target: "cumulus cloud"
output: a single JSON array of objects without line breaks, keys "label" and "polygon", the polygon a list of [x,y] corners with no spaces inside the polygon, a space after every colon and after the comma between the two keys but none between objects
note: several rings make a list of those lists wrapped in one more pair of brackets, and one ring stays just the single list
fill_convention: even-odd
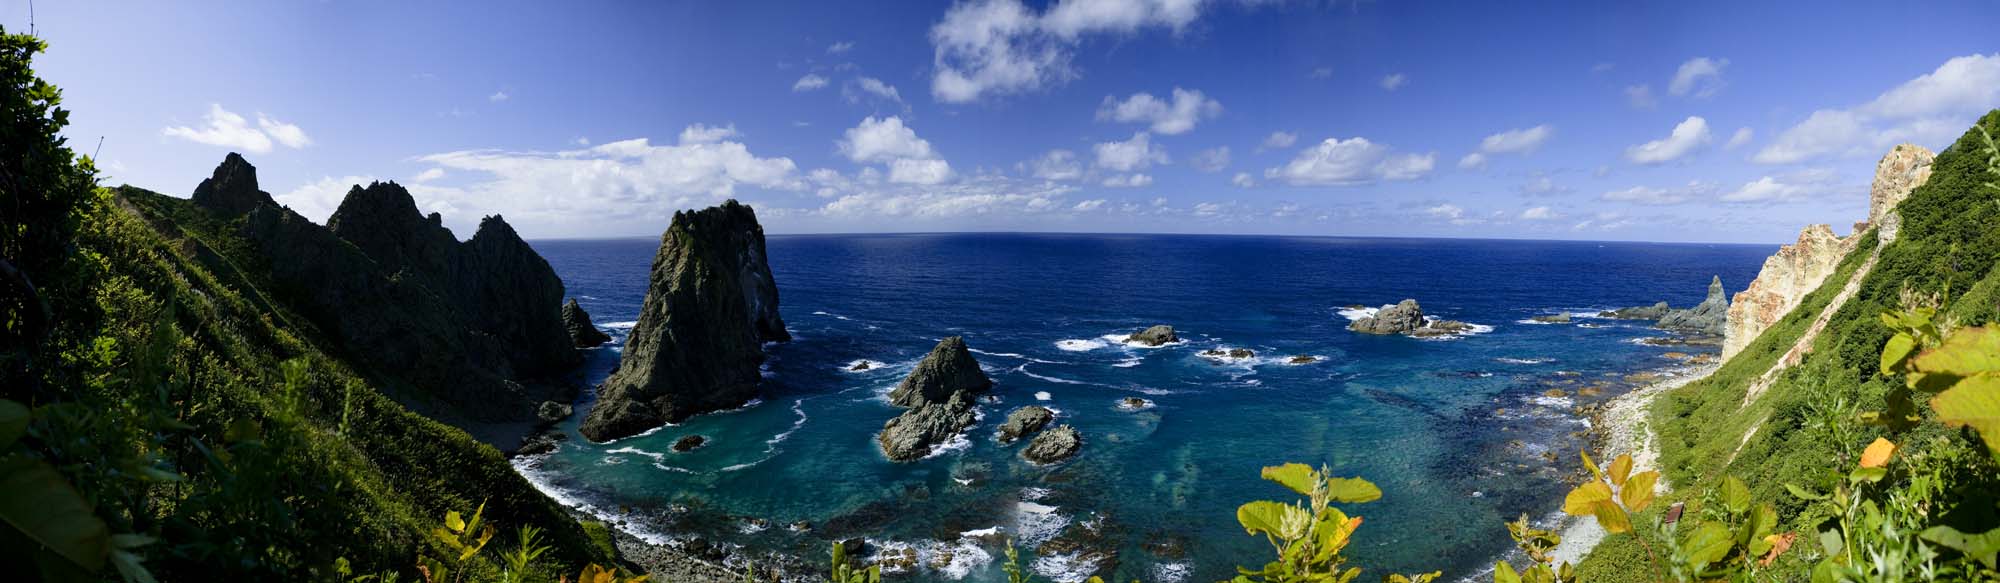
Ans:
[{"label": "cumulus cloud", "polygon": [[1462,169],[1482,169],[1487,166],[1488,160],[1485,154],[1478,152],[1472,152],[1463,157],[1458,161],[1457,166]]},{"label": "cumulus cloud", "polygon": [[1625,87],[1624,92],[1628,104],[1635,109],[1650,110],[1657,107],[1658,102],[1652,91],[1650,85],[1642,84]]},{"label": "cumulus cloud", "polygon": [[1691,116],[1675,126],[1667,137],[1633,146],[1626,150],[1625,157],[1635,163],[1651,165],[1663,163],[1679,159],[1694,152],[1711,141],[1712,136],[1705,119],[1697,116]]},{"label": "cumulus cloud", "polygon": [[171,126],[162,129],[162,135],[179,138],[203,144],[243,150],[248,152],[261,154],[270,152],[275,144],[295,149],[306,147],[313,142],[298,125],[278,121],[261,113],[257,113],[257,123],[254,127],[241,115],[228,111],[218,104],[211,104],[210,110],[204,117],[204,123],[201,127],[181,126]]},{"label": "cumulus cloud", "polygon": [[845,131],[838,145],[839,152],[855,163],[882,163],[888,166],[890,183],[937,184],[952,178],[952,172],[948,164],[937,154],[928,141],[921,138],[897,116],[878,118],[869,115],[856,126]]},{"label": "cumulus cloud", "polygon": [[1201,151],[1192,158],[1189,164],[1199,171],[1208,172],[1218,172],[1226,168],[1231,163],[1231,151],[1226,145]]},{"label": "cumulus cloud", "polygon": [[1838,174],[1830,168],[1804,170],[1777,177],[1767,175],[1746,183],[1735,190],[1720,196],[1721,201],[1735,203],[1784,203],[1805,201],[1837,189],[1839,179]]},{"label": "cumulus cloud", "polygon": [[1551,125],[1543,124],[1529,128],[1513,129],[1490,135],[1481,140],[1480,151],[1490,154],[1517,153],[1529,153],[1535,151],[1553,135],[1554,129]]},{"label": "cumulus cloud", "polygon": [[1250,188],[1255,186],[1255,180],[1248,172],[1239,172],[1232,177],[1231,182],[1234,185],[1241,188]]},{"label": "cumulus cloud", "polygon": [[1676,96],[1692,96],[1698,98],[1709,98],[1724,87],[1722,72],[1730,62],[1726,59],[1712,59],[1705,57],[1698,57],[1689,60],[1680,65],[1669,85],[1669,93]]},{"label": "cumulus cloud", "polygon": [[908,185],[888,184],[867,176],[864,169],[863,176],[849,181],[848,188],[822,207],[809,211],[813,215],[837,219],[921,219],[944,220],[971,217],[986,219],[1005,217],[1041,217],[1083,210],[1064,200],[1064,195],[1075,190],[1074,186],[1049,182],[1025,183],[995,175],[973,175],[957,181],[935,185]]},{"label": "cumulus cloud", "polygon": [[713,143],[722,141],[739,135],[733,124],[717,127],[712,127],[697,123],[686,127],[679,135],[679,143],[687,144]]},{"label": "cumulus cloud", "polygon": [[1915,141],[1938,147],[1951,141],[1980,114],[2000,105],[2000,53],[1988,55],[1975,54],[1950,59],[1931,72],[1905,82],[1881,94],[1868,103],[1848,109],[1822,109],[1814,111],[1801,122],[1774,137],[1751,158],[1756,162],[1768,164],[1789,164],[1832,155],[1873,155],[1900,141]]},{"label": "cumulus cloud", "polygon": [[1274,131],[1262,141],[1260,148],[1270,150],[1286,149],[1292,147],[1296,142],[1299,136],[1295,133],[1280,131]]},{"label": "cumulus cloud", "polygon": [[[369,184],[378,180],[371,176],[346,176],[341,178],[323,177],[316,181],[306,183],[286,192],[274,194],[273,200],[310,220],[323,224],[335,212],[349,190],[352,186]],[[442,169],[430,168],[442,175]],[[423,181],[420,174],[418,182]]]},{"label": "cumulus cloud", "polygon": [[1065,149],[1054,149],[1027,164],[1030,174],[1034,177],[1046,180],[1074,180],[1082,177],[1083,173],[1081,165],[1075,153]]},{"label": "cumulus cloud", "polygon": [[1108,202],[1104,199],[1091,199],[1078,202],[1072,208],[1073,211],[1086,212],[1097,210]]},{"label": "cumulus cloud", "polygon": [[1476,217],[1468,216],[1465,209],[1457,205],[1448,203],[1443,203],[1423,209],[1431,217],[1444,220],[1454,225],[1464,225],[1479,224],[1486,221]]},{"label": "cumulus cloud", "polygon": [[1192,130],[1200,119],[1217,117],[1223,109],[1218,101],[1206,97],[1199,90],[1186,90],[1177,87],[1172,90],[1171,100],[1163,100],[1143,92],[1134,94],[1122,101],[1112,96],[1106,96],[1096,114],[1097,121],[1112,121],[1128,123],[1148,123],[1152,132],[1167,135],[1176,135]]},{"label": "cumulus cloud", "polygon": [[1115,175],[1103,181],[1102,185],[1107,187],[1118,188],[1134,188],[1147,186],[1152,184],[1153,180],[1151,176],[1143,173],[1136,173],[1127,175]]},{"label": "cumulus cloud", "polygon": [[1699,181],[1692,181],[1684,187],[1671,189],[1637,186],[1626,189],[1606,192],[1601,195],[1601,200],[1660,206],[1681,204],[1700,197],[1712,194],[1716,189],[1715,184]]},{"label": "cumulus cloud", "polygon": [[1149,29],[1181,30],[1198,19],[1205,3],[1199,0],[1085,0],[1057,2],[1040,13],[1017,0],[973,0],[954,4],[930,30],[929,37],[934,49],[931,92],[935,99],[949,103],[973,102],[990,95],[1004,95],[1036,91],[1074,79],[1079,74],[1071,64],[1076,47],[1090,35],[1130,35]]},{"label": "cumulus cloud", "polygon": [[798,79],[792,87],[792,91],[797,92],[804,92],[816,90],[826,87],[830,82],[827,78],[817,74],[807,74]]},{"label": "cumulus cloud", "polygon": [[1561,218],[1561,215],[1552,210],[1550,206],[1539,206],[1524,210],[1518,217],[1523,220],[1541,221],[1552,220]]},{"label": "cumulus cloud", "polygon": [[1748,143],[1754,138],[1754,131],[1748,127],[1741,127],[1733,133],[1731,137],[1724,146],[1724,150],[1732,150]]},{"label": "cumulus cloud", "polygon": [[870,96],[897,103],[902,103],[902,99],[897,88],[878,79],[870,77],[859,77],[844,88],[845,97],[851,102],[857,103]]},{"label": "cumulus cloud", "polygon": [[446,173],[444,169],[440,168],[429,168],[419,173],[411,179],[412,182],[419,183],[433,181],[444,177]]},{"label": "cumulus cloud", "polygon": [[504,91],[497,91],[489,96],[488,97],[489,102],[501,102],[510,99],[510,95]]},{"label": "cumulus cloud", "polygon": [[1128,172],[1145,169],[1155,164],[1166,164],[1170,162],[1164,148],[1151,143],[1150,134],[1143,132],[1138,132],[1129,140],[1099,143],[1092,146],[1096,157],[1095,166],[1118,172]]},{"label": "cumulus cloud", "polygon": [[1361,137],[1347,139],[1329,138],[1318,144],[1302,151],[1291,161],[1284,166],[1267,169],[1264,177],[1294,185],[1344,185],[1359,184],[1377,180],[1408,180],[1425,176],[1435,167],[1435,154],[1392,153],[1390,147],[1374,143]]},{"label": "cumulus cloud", "polygon": [[1407,76],[1402,73],[1394,73],[1383,77],[1378,84],[1385,90],[1390,91],[1394,91],[1405,85],[1408,80]]},{"label": "cumulus cloud", "polygon": [[855,43],[851,41],[844,41],[831,44],[825,51],[830,54],[842,54],[848,52],[854,47]]}]

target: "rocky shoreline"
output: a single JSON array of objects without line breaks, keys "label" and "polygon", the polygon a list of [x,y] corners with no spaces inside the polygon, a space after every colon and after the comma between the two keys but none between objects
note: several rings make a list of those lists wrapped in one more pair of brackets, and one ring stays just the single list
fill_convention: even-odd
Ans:
[{"label": "rocky shoreline", "polygon": [[[1635,469],[1658,469],[1658,449],[1648,422],[1649,413],[1654,400],[1662,394],[1708,376],[1718,368],[1719,364],[1685,365],[1667,370],[1664,378],[1609,400],[1592,412],[1589,418],[1592,426],[1590,448],[1594,453],[1594,459],[1607,460],[1622,454],[1632,454]],[[1562,541],[1554,552],[1557,562],[1579,563],[1607,534],[1595,521],[1574,517],[1564,517],[1561,532]],[[1671,488],[1663,476],[1655,487],[1656,491],[1664,491]]]}]

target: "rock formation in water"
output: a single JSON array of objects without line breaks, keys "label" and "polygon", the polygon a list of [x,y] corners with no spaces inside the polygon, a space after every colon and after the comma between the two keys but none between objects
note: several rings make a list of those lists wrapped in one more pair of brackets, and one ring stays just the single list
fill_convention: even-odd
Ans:
[{"label": "rock formation in water", "polygon": [[1374,315],[1353,321],[1348,327],[1352,331],[1371,334],[1391,334],[1406,333],[1421,327],[1426,323],[1422,309],[1415,299],[1405,299],[1395,305],[1382,307]]},{"label": "rock formation in water", "polygon": [[1560,314],[1535,316],[1530,319],[1536,322],[1554,324],[1564,324],[1572,322],[1572,316],[1567,313],[1558,313]]},{"label": "rock formation in water", "polygon": [[598,398],[579,429],[589,439],[600,441],[624,437],[699,414],[739,407],[755,397],[764,356],[762,342],[790,340],[778,311],[778,292],[767,263],[764,233],[751,208],[730,200],[717,207],[675,213],[652,264],[650,284],[639,318],[627,340],[618,369],[599,386]]},{"label": "rock formation in water", "polygon": [[1599,312],[1600,317],[1625,320],[1638,320],[1657,321],[1672,310],[1667,302],[1662,301],[1650,306],[1630,307],[1603,311]]},{"label": "rock formation in water", "polygon": [[1765,261],[1758,275],[1743,292],[1737,293],[1728,313],[1722,355],[1725,360],[1747,347],[1760,334],[1796,307],[1836,271],[1841,260],[1853,249],[1860,239],[1857,234],[1874,227],[1882,245],[1894,241],[1899,232],[1901,220],[1894,207],[1929,179],[1934,155],[1922,146],[1900,144],[1891,149],[1878,163],[1870,192],[1870,211],[1866,221],[1856,225],[1855,234],[1844,238],[1836,236],[1828,225],[1814,224],[1802,230],[1796,243],[1784,246]]},{"label": "rock formation in water", "polygon": [[1017,408],[1010,413],[999,428],[999,440],[1003,443],[1010,443],[1039,431],[1055,418],[1053,412],[1048,408],[1036,405],[1030,405]]},{"label": "rock formation in water", "polygon": [[1155,347],[1179,341],[1174,328],[1169,325],[1155,325],[1130,335],[1126,339],[1126,341]]},{"label": "rock formation in water", "polygon": [[982,372],[961,337],[953,336],[940,341],[890,395],[892,404],[910,409],[886,422],[877,440],[888,459],[899,462],[918,459],[930,453],[934,447],[952,439],[978,419],[974,409],[976,397],[992,386],[991,380]]},{"label": "rock formation in water", "polygon": [[1712,280],[1705,299],[1697,305],[1687,309],[1671,310],[1655,324],[1657,328],[1713,336],[1723,335],[1729,305],[1729,301],[1719,277],[1715,276]]},{"label": "rock formation in water", "polygon": [[1079,431],[1068,425],[1062,425],[1039,433],[1019,454],[1025,459],[1036,464],[1048,464],[1058,462],[1074,456],[1080,448],[1082,440]]},{"label": "rock formation in water", "polygon": [[598,346],[611,341],[611,337],[595,327],[589,314],[583,310],[575,299],[571,298],[564,304],[561,314],[564,326],[574,346],[578,348],[588,348]]},{"label": "rock formation in water", "polygon": [[421,216],[408,192],[392,182],[352,188],[327,226],[318,225],[276,203],[258,187],[255,167],[233,152],[194,190],[194,203],[220,216],[239,219],[235,229],[269,260],[272,292],[285,297],[315,328],[331,337],[383,382],[385,390],[418,412],[461,427],[494,446],[510,450],[538,417],[538,405],[544,401],[569,402],[576,390],[569,382],[547,381],[581,361],[562,326],[560,308],[563,286],[549,266],[498,217],[487,217],[474,239],[460,244],[436,215]]}]

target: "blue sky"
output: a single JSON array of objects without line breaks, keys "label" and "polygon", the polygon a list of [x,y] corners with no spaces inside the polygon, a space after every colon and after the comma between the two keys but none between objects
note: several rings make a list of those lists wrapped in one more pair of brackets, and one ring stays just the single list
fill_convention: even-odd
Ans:
[{"label": "blue sky", "polygon": [[[36,26],[52,46],[37,68],[64,89],[72,141],[87,152],[103,136],[100,163],[112,180],[185,196],[232,149],[258,165],[263,188],[306,216],[324,220],[350,184],[397,180],[464,237],[482,214],[502,214],[529,238],[657,235],[673,211],[736,198],[755,205],[770,233],[917,231],[1169,232],[1747,242],[1788,242],[1806,222],[1845,226],[1863,217],[1874,160],[1898,141],[1940,149],[2000,100],[2000,4],[1979,1],[1910,3],[1346,3],[1220,0],[958,1],[954,2],[40,2]],[[25,29],[27,2],[0,0],[0,24]]]}]

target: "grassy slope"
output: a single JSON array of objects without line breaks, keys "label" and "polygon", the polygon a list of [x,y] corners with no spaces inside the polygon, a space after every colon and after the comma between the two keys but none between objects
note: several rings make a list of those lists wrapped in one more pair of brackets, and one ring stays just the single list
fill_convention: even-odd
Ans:
[{"label": "grassy slope", "polygon": [[[1788,482],[1824,491],[1833,486],[1822,473],[1829,468],[1853,463],[1842,459],[1876,436],[1885,436],[1910,448],[1910,455],[1949,461],[1957,477],[1959,508],[1942,510],[1972,514],[1991,513],[1998,472],[1984,455],[1961,455],[1981,448],[1975,438],[1927,420],[1903,432],[1860,426],[1858,435],[1838,442],[1812,424],[1813,406],[1844,397],[1864,411],[1883,410],[1887,391],[1901,382],[1876,374],[1882,346],[1890,335],[1876,315],[1901,306],[1904,289],[1946,296],[1945,312],[1967,327],[1995,322],[2000,286],[2000,193],[1978,185],[1989,178],[1977,153],[1977,131],[1969,131],[1955,145],[1938,154],[1931,179],[1898,207],[1904,226],[1899,239],[1883,248],[1877,264],[1813,343],[1813,351],[1798,365],[1789,369],[1753,403],[1743,405],[1747,387],[1795,343],[1876,244],[1871,233],[1824,284],[1793,311],[1708,378],[1663,395],[1654,405],[1652,425],[1658,429],[1662,470],[1677,487],[1672,498],[1687,501],[1692,511],[1726,474],[1745,479],[1757,499],[1774,503],[1784,518],[1783,529],[1807,532],[1827,513],[1786,494],[1783,485]],[[1628,537],[1614,537],[1586,560],[1581,571],[1593,581],[1639,580],[1646,573],[1632,567],[1645,556]],[[2000,110],[1978,122],[1991,131],[2000,132]],[[1755,426],[1756,434],[1745,443],[1742,436]],[[1793,567],[1803,569],[1796,557],[1787,556]]]},{"label": "grassy slope", "polygon": [[[582,563],[615,561],[576,522],[513,471],[499,453],[457,429],[414,414],[378,392],[362,375],[324,348],[316,332],[263,290],[265,260],[233,235],[233,227],[185,201],[130,188],[118,189],[116,202],[91,225],[82,246],[103,259],[99,303],[106,311],[102,334],[126,346],[145,346],[159,335],[157,324],[169,317],[179,337],[170,354],[185,420],[210,444],[225,441],[229,422],[245,418],[260,422],[281,459],[285,483],[271,487],[287,508],[275,513],[285,528],[262,527],[298,540],[273,540],[297,556],[292,568],[319,569],[338,556],[354,561],[358,570],[410,570],[419,554],[442,555],[427,535],[447,510],[470,511],[484,501],[488,519],[503,527],[493,548],[512,540],[512,529],[526,524],[542,528],[555,548],[542,561],[572,574]],[[280,364],[292,358],[307,362],[304,404],[293,414],[275,387],[285,385]],[[213,569],[191,556],[186,564],[156,557],[155,570],[185,575]],[[247,519],[224,515],[216,520]]]}]

